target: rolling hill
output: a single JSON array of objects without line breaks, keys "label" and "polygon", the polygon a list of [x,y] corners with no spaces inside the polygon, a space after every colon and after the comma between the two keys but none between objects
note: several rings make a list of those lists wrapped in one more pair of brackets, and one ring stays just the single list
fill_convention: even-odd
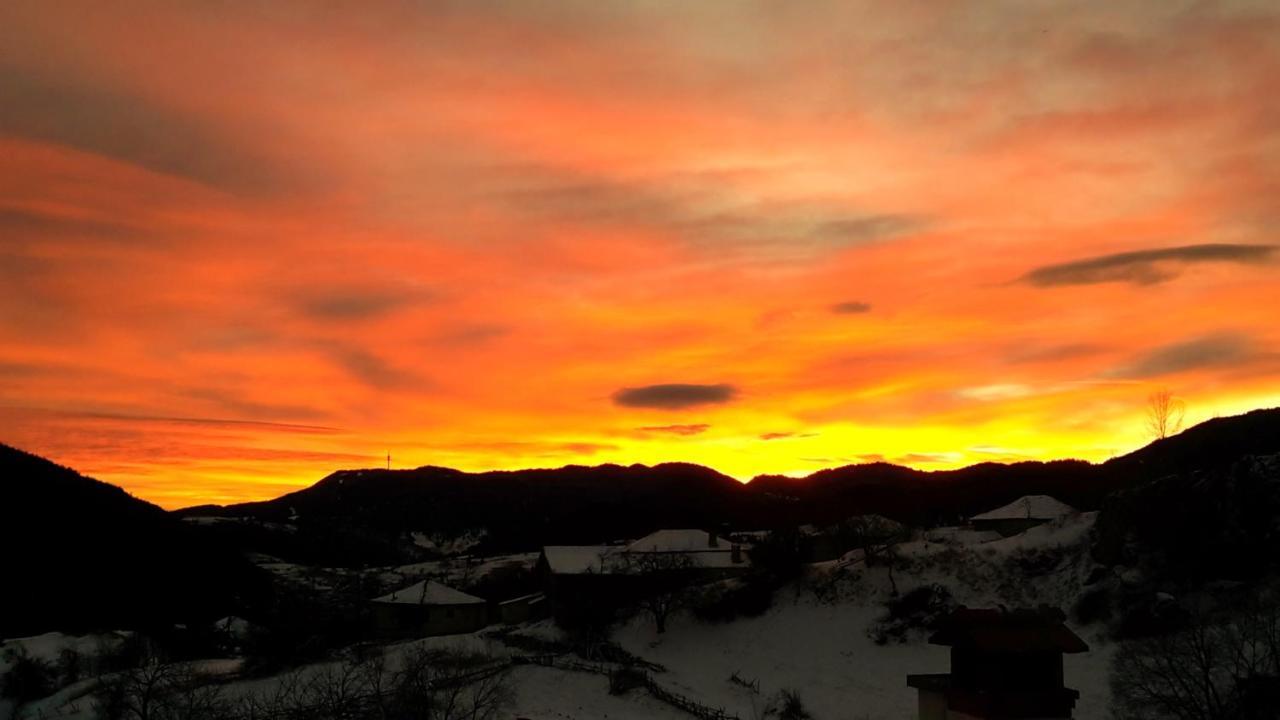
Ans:
[{"label": "rolling hill", "polygon": [[4,516],[0,526],[0,546],[4,547],[5,611],[0,614],[0,638],[27,635],[52,629],[79,631],[101,628],[142,628],[203,619],[212,620],[263,588],[257,571],[234,552],[207,543],[180,520],[156,506],[133,497],[120,488],[85,476],[31,454],[0,444],[0,505]]},{"label": "rolling hill", "polygon": [[801,478],[759,476],[745,485],[708,468],[689,464],[572,466],[556,469],[471,473],[431,466],[410,470],[352,470],[336,472],[310,487],[268,501],[219,507],[205,506],[178,511],[181,516],[253,517],[260,520],[291,523],[305,533],[310,554],[328,543],[336,551],[309,559],[343,564],[374,560],[359,547],[388,548],[408,532],[422,530],[451,534],[483,527],[488,533],[487,550],[517,550],[557,543],[587,543],[642,534],[658,527],[697,527],[770,528],[805,523],[830,523],[854,514],[877,513],[910,523],[948,523],[1028,494],[1050,494],[1082,509],[1097,509],[1109,493],[1167,475],[1220,467],[1246,455],[1280,452],[1280,408],[1210,421],[1100,465],[1071,460],[1006,464],[986,463],[955,470],[928,472],[882,463],[847,466],[820,471]]}]

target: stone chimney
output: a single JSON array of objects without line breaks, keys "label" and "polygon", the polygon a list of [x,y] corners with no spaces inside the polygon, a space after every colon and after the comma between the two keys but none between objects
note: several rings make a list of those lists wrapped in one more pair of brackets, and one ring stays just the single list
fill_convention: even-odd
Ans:
[{"label": "stone chimney", "polygon": [[718,547],[718,538],[713,530],[708,532],[708,547],[714,548]]},{"label": "stone chimney", "polygon": [[743,560],[742,555],[742,548],[740,544],[734,543],[731,547],[731,562],[734,564],[741,564]]}]

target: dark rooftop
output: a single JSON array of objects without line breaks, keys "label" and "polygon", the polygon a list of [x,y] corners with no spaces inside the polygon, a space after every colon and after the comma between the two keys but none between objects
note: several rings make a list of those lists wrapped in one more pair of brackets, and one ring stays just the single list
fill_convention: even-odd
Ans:
[{"label": "dark rooftop", "polygon": [[1042,607],[1038,609],[1023,609],[1017,610],[960,608],[944,621],[940,629],[928,640],[934,644],[958,647],[971,647],[979,650],[1004,653],[1023,653],[1053,651],[1065,653],[1088,652],[1088,645],[1064,624],[1065,614],[1054,608]]}]

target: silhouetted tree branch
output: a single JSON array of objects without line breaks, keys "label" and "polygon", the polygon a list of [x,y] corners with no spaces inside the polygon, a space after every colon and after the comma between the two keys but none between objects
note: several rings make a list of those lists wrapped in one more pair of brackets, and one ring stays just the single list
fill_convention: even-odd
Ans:
[{"label": "silhouetted tree branch", "polygon": [[657,634],[665,633],[667,618],[684,605],[688,599],[687,589],[691,579],[691,571],[696,566],[693,560],[687,553],[673,552],[628,552],[624,560],[626,571],[637,579],[639,596],[638,605],[649,614],[654,621]]},{"label": "silhouetted tree branch", "polygon": [[1169,389],[1161,389],[1149,395],[1147,402],[1147,416],[1148,430],[1155,440],[1163,439],[1176,433],[1181,429],[1185,413],[1185,403],[1174,396]]},{"label": "silhouetted tree branch", "polygon": [[1259,699],[1258,690],[1268,688],[1273,693],[1280,679],[1280,606],[1271,604],[1253,608],[1228,621],[1210,622],[1200,618],[1184,631],[1163,636],[1125,643],[1114,657],[1111,680],[1114,715],[1120,720],[1239,720],[1274,716],[1268,700]]}]

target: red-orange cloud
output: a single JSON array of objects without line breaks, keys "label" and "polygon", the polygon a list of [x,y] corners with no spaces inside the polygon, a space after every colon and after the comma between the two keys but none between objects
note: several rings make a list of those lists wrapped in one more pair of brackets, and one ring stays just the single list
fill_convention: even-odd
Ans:
[{"label": "red-orange cloud", "polygon": [[880,3],[631,5],[566,1],[526,5],[379,3],[356,10],[286,2],[258,6],[12,2],[0,8],[0,437],[169,506],[276,496],[342,466],[443,464],[473,469],[593,462],[700,461],[740,477],[880,458],[937,468],[997,458],[1105,457],[1143,442],[1142,401],[1153,387],[1170,387],[1187,400],[1192,420],[1280,401],[1274,228],[1280,220],[1280,11],[1241,1],[1181,8],[1167,3],[960,6]]}]

